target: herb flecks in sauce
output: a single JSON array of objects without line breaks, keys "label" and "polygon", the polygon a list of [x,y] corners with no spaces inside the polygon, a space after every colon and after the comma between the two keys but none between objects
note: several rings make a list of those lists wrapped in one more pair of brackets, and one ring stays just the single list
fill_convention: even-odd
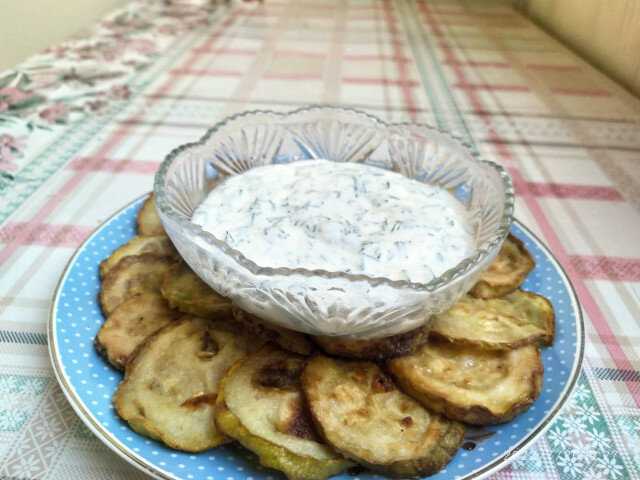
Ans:
[{"label": "herb flecks in sauce", "polygon": [[456,265],[474,251],[475,243],[469,224],[469,213],[447,190],[405,178],[400,174],[360,164],[331,162],[324,160],[311,160],[256,168],[245,173],[231,177],[212,191],[196,211],[192,220],[261,266],[318,269],[425,283]]}]

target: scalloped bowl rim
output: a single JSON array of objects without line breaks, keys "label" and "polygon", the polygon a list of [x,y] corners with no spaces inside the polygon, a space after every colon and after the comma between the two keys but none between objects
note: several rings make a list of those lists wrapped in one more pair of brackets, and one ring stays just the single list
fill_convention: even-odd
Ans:
[{"label": "scalloped bowl rim", "polygon": [[[277,112],[270,110],[255,110],[245,111],[225,118],[212,127],[197,141],[184,144],[173,149],[161,163],[155,176],[154,187],[154,197],[158,210],[191,234],[204,240],[206,244],[216,247],[254,275],[267,276],[281,275],[286,276],[301,275],[306,277],[341,278],[352,282],[367,281],[373,286],[385,284],[393,288],[401,288],[432,293],[446,287],[477,265],[494,249],[500,246],[508,234],[513,217],[514,193],[512,182],[508,172],[500,165],[492,161],[481,159],[471,146],[461,138],[441,128],[423,123],[412,122],[387,123],[372,115],[358,110],[339,106],[315,105],[286,112]],[[263,115],[285,118],[304,113],[318,110],[333,111],[339,113],[355,114],[365,118],[386,129],[393,127],[416,127],[425,128],[451,140],[465,151],[476,162],[484,164],[494,169],[501,179],[504,187],[504,211],[497,228],[483,248],[476,249],[474,253],[429,282],[422,283],[356,274],[318,269],[312,270],[303,268],[271,267],[260,266],[235,249],[194,223],[180,218],[166,199],[164,191],[166,175],[172,163],[183,151],[204,146],[211,137],[222,128],[244,117]]]}]

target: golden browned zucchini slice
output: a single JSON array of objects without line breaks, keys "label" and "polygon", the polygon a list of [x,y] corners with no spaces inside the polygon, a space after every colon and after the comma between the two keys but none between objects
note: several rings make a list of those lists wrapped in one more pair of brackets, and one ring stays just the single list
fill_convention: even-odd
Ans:
[{"label": "golden browned zucchini slice", "polygon": [[101,327],[94,341],[97,351],[115,367],[120,370],[124,370],[127,363],[135,348],[142,343],[152,334],[172,321],[177,319],[181,314],[170,308],[164,298],[157,293],[142,293],[129,298],[116,307]]},{"label": "golden browned zucchini slice", "polygon": [[173,448],[193,452],[207,450],[228,440],[216,427],[214,421],[214,412],[219,382],[231,364],[262,346],[261,340],[230,322],[209,320],[187,317],[168,324],[149,338],[137,351],[127,367],[125,376],[114,396],[114,404],[119,414],[138,433],[161,441]]},{"label": "golden browned zucchini slice", "polygon": [[100,263],[100,277],[102,278],[123,258],[127,256],[136,256],[145,253],[153,253],[159,256],[178,257],[178,253],[167,235],[157,235],[155,236],[135,236],[128,242],[117,249],[107,258]]},{"label": "golden browned zucchini slice", "polygon": [[431,475],[442,469],[455,455],[464,437],[465,429],[463,425],[445,418],[424,408],[421,404],[397,389],[393,381],[373,363],[360,361],[344,361],[317,354],[308,361],[302,376],[302,387],[309,403],[314,421],[325,440],[339,452],[365,466],[388,475],[400,477],[421,477]]},{"label": "golden browned zucchini slice", "polygon": [[302,355],[309,355],[313,348],[311,343],[307,337],[303,334],[280,326],[269,323],[256,316],[244,311],[238,307],[233,306],[233,315],[235,320],[263,338],[272,341],[288,351]]},{"label": "golden browned zucchini slice", "polygon": [[100,295],[100,304],[105,317],[109,316],[115,308],[125,300],[136,294],[147,292],[159,292],[163,279],[174,259],[167,257],[160,257],[152,253],[146,253],[136,256],[129,256],[124,258],[113,268],[107,274],[103,280]]},{"label": "golden browned zucchini slice", "polygon": [[538,348],[532,345],[513,350],[489,351],[474,347],[441,341],[430,341],[415,354],[405,357],[389,360],[387,368],[403,390],[434,411],[441,412],[449,418],[479,425],[487,425],[507,422],[528,408],[538,396],[542,387],[543,369]]},{"label": "golden browned zucchini slice", "polygon": [[496,298],[514,290],[521,286],[527,276],[535,266],[535,262],[532,256],[526,249],[521,241],[513,235],[509,234],[501,249],[487,270],[476,284],[469,292],[472,296],[479,298]]},{"label": "golden browned zucchini slice", "polygon": [[488,349],[511,349],[532,343],[546,337],[545,331],[529,322],[526,312],[504,299],[479,299],[466,296],[461,299],[446,311],[441,314],[432,316],[430,322],[430,333],[438,337],[457,342],[475,345]]},{"label": "golden browned zucchini slice", "polygon": [[323,442],[315,429],[301,391],[300,376],[304,366],[304,357],[288,352],[270,344],[255,354],[235,363],[221,382],[216,407],[215,419],[219,429],[258,455],[261,465],[282,470],[290,480],[298,479],[321,480],[340,473],[355,464],[341,456]]},{"label": "golden browned zucchini slice", "polygon": [[348,358],[379,361],[400,356],[409,355],[415,351],[427,340],[429,331],[428,327],[424,326],[413,330],[386,338],[371,340],[351,340],[334,337],[320,336],[314,336],[313,339],[325,353]]},{"label": "golden browned zucchini slice", "polygon": [[138,234],[142,236],[166,235],[164,227],[159,217],[157,208],[155,202],[153,193],[151,193],[147,199],[143,203],[137,215],[137,220]]},{"label": "golden browned zucchini slice", "polygon": [[184,261],[179,261],[171,267],[165,276],[161,289],[162,294],[168,301],[171,306],[184,312],[205,318],[231,318],[231,301],[219,294],[198,277]]},{"label": "golden browned zucchini slice", "polygon": [[549,300],[542,296],[531,292],[523,291],[519,289],[503,296],[502,299],[506,300],[515,308],[525,313],[527,321],[537,327],[543,330],[546,334],[540,340],[547,345],[553,345],[555,338],[555,316],[553,307]]}]

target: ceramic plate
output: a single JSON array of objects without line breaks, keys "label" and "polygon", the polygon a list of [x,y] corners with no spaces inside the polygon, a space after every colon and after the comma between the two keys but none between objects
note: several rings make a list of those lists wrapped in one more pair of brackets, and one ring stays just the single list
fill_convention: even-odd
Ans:
[{"label": "ceramic plate", "polygon": [[[93,347],[93,340],[104,320],[97,299],[100,287],[98,271],[99,262],[136,234],[136,214],[144,199],[139,199],[115,214],[90,236],[71,259],[59,283],[52,302],[48,331],[51,358],[56,376],[67,398],[77,413],[98,438],[124,459],[153,476],[164,479],[247,480],[285,478],[280,472],[260,466],[255,455],[233,444],[196,454],[175,451],[134,432],[115,412],[111,400],[122,376],[98,355]],[[575,293],[565,272],[546,247],[519,222],[514,221],[511,232],[522,241],[535,258],[536,268],[527,278],[523,288],[543,295],[551,301],[556,312],[557,334],[555,346],[541,350],[545,371],[542,391],[536,402],[525,412],[509,423],[493,427],[470,429],[464,446],[446,468],[431,478],[439,480],[481,478],[507,465],[538,438],[551,423],[566,400],[578,376],[583,355],[584,331],[580,308]],[[366,471],[353,471],[336,478],[354,480],[369,480],[379,477]]]}]

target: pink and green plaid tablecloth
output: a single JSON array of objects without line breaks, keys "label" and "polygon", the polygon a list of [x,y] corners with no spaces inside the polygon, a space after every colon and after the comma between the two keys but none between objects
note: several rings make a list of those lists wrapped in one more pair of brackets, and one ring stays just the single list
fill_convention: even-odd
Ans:
[{"label": "pink and green plaid tablecloth", "polygon": [[0,76],[0,478],[85,479],[146,478],[109,450],[84,426],[62,394],[48,360],[46,328],[51,297],[67,261],[83,240],[112,213],[151,188],[154,173],[167,151],[196,139],[221,118],[248,109],[290,110],[311,104],[337,104],[361,109],[389,121],[418,121],[435,125],[463,137],[484,156],[507,167],[516,188],[516,216],[547,244],[568,272],[584,309],[587,339],[583,369],[571,399],[545,435],[530,450],[493,477],[508,479],[640,479],[640,101],[507,5],[487,2],[281,0],[217,4],[199,8],[163,6],[162,2],[135,0],[84,34],[52,48]]}]

